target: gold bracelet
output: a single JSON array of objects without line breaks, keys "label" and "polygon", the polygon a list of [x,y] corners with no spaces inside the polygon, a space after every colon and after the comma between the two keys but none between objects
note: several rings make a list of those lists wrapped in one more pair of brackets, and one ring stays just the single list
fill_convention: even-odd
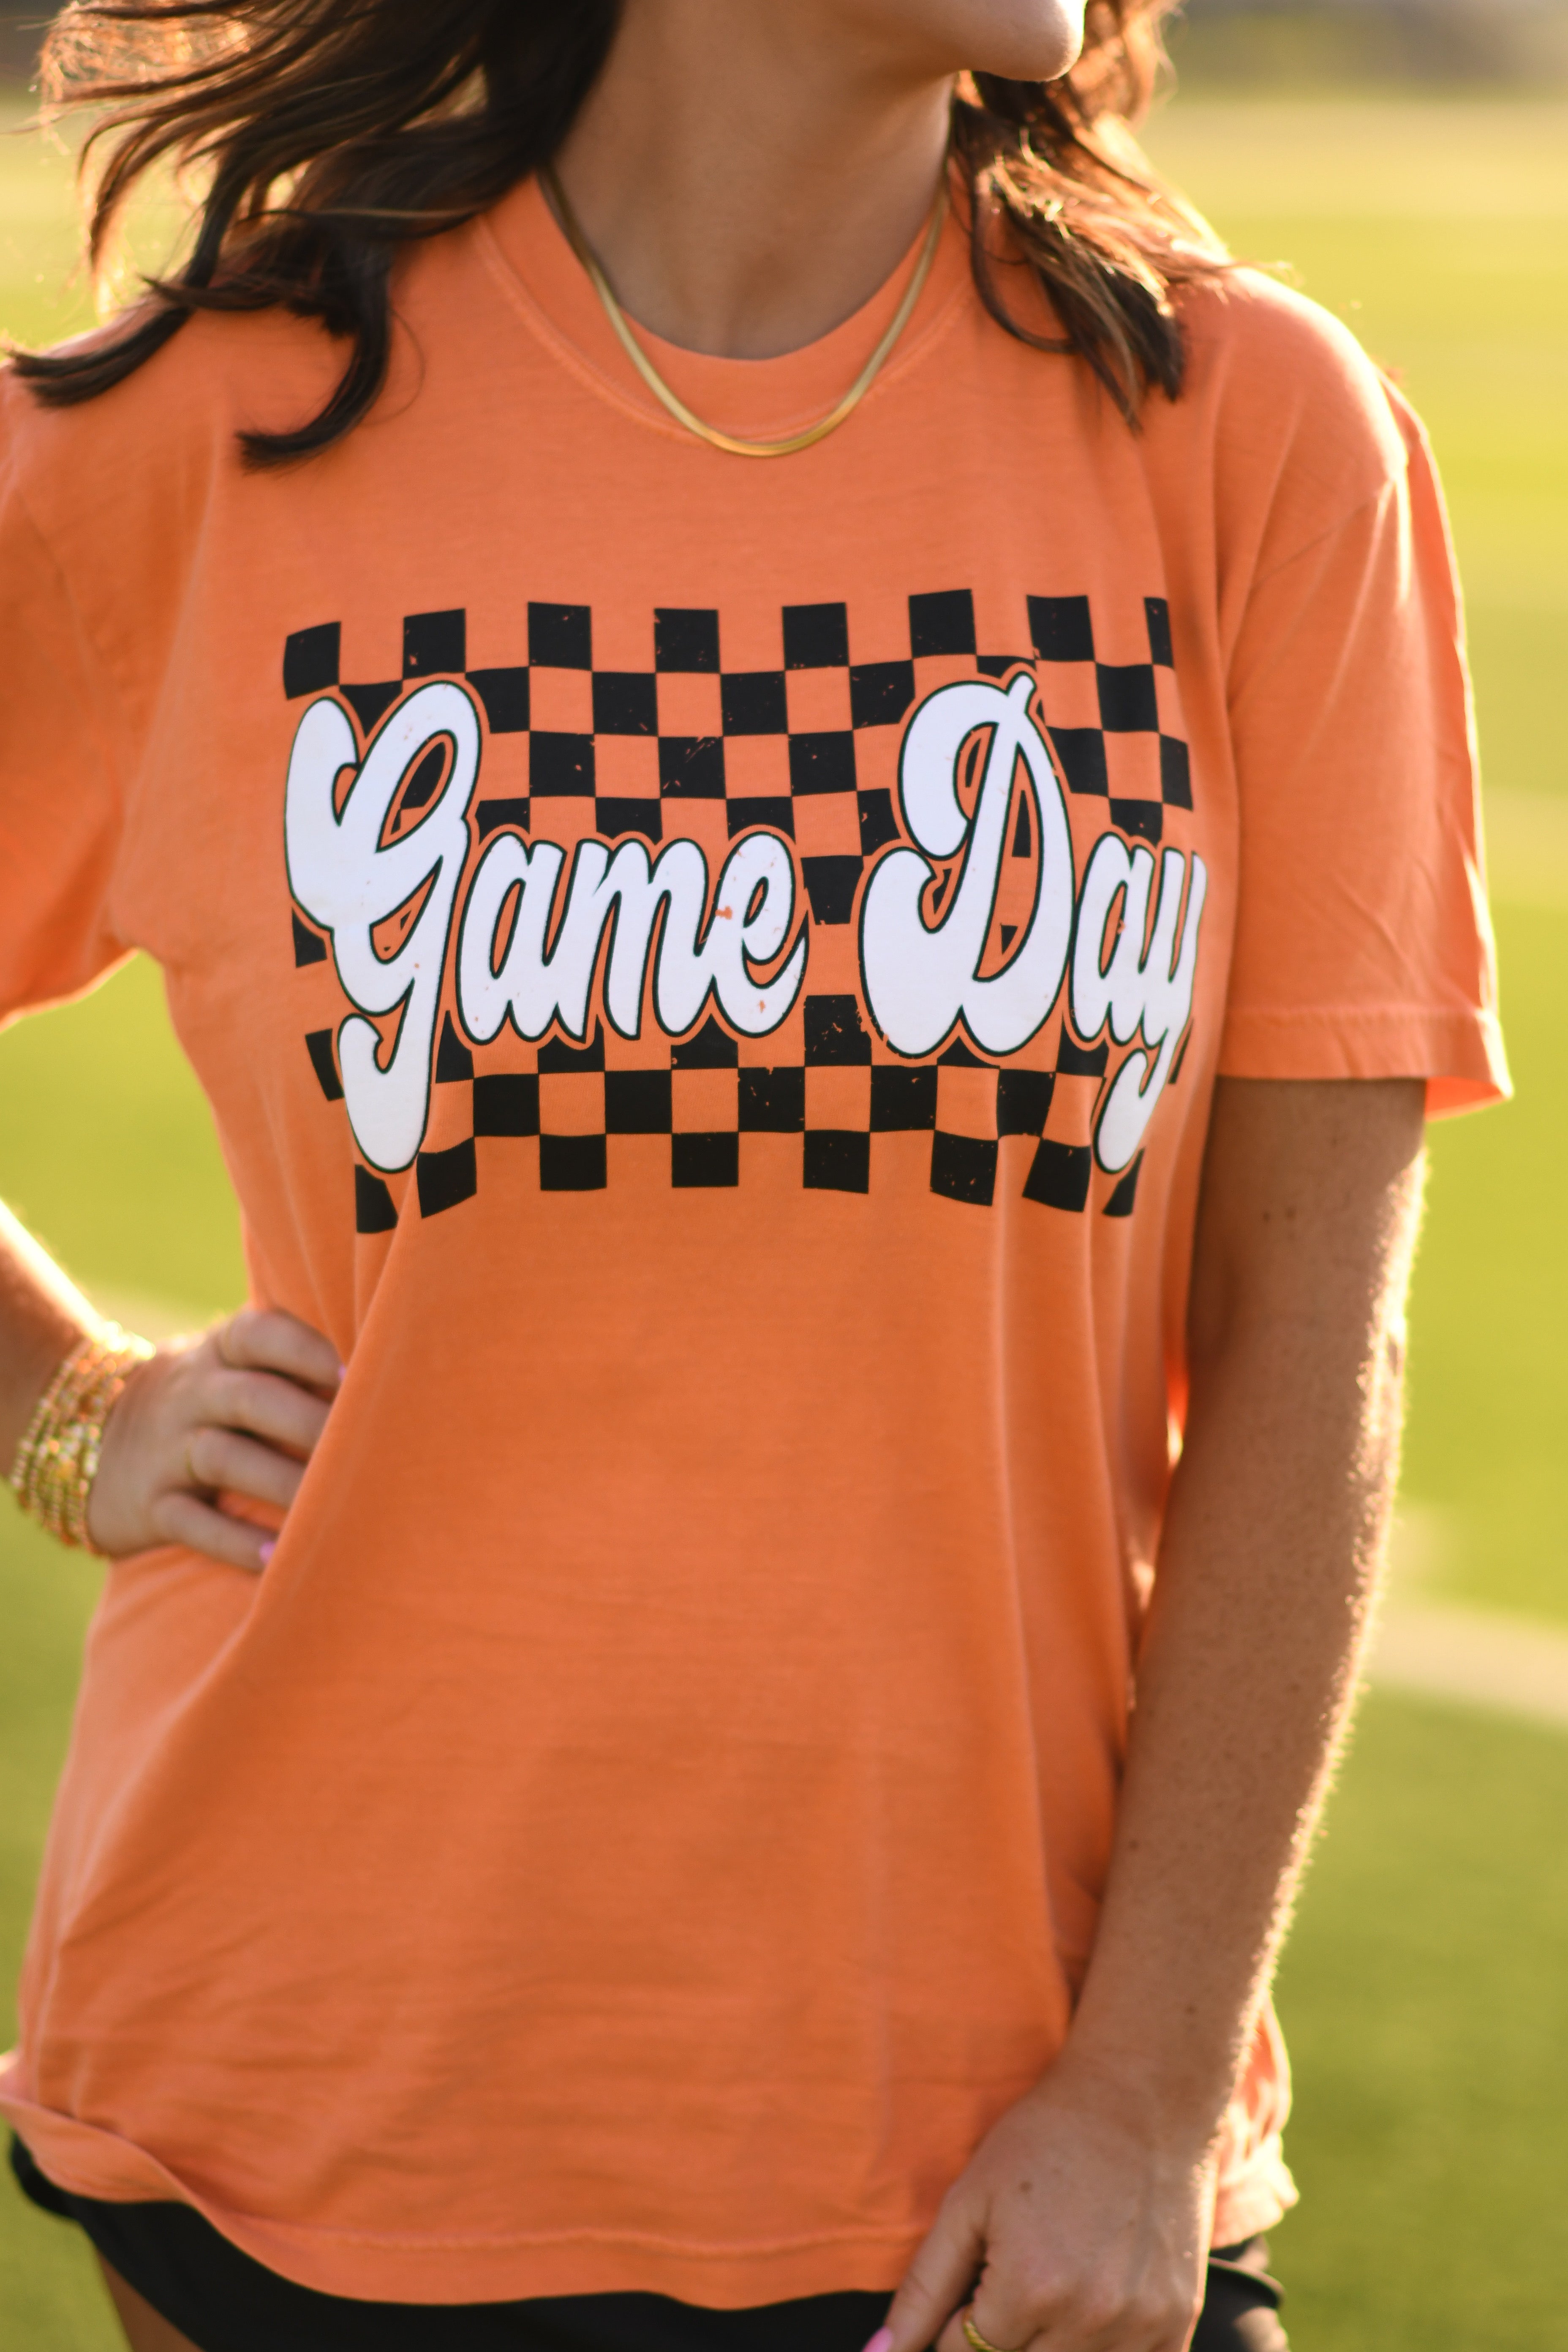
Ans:
[{"label": "gold bracelet", "polygon": [[58,1541],[70,1548],[95,1550],[87,1533],[87,1509],[98,1470],[105,1423],[131,1372],[155,1352],[151,1343],[106,1322],[97,1335],[84,1339],[63,1360],[43,1393],[12,1465],[9,1482],[22,1508]]}]

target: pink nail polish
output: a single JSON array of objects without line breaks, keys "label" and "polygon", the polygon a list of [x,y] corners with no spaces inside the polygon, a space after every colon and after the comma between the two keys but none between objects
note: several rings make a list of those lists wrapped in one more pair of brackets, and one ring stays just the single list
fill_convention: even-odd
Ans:
[{"label": "pink nail polish", "polygon": [[889,2352],[894,2340],[891,2329],[885,2326],[870,2337],[863,2352]]},{"label": "pink nail polish", "polygon": [[338,1372],[340,1382],[347,1377],[349,1368],[346,1363],[339,1362]]},{"label": "pink nail polish", "polygon": [[263,1569],[269,1563],[277,1549],[276,1539],[263,1542],[259,1549],[259,1559]]}]

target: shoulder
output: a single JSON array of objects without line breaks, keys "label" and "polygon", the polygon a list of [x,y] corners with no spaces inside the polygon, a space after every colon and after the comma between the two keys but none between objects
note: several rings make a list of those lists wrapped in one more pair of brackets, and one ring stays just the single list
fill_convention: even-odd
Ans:
[{"label": "shoulder", "polygon": [[[216,479],[241,469],[237,435],[247,427],[293,423],[321,404],[342,368],[344,351],[311,324],[275,311],[244,316],[197,316],[121,383],[88,400],[60,407],[39,399],[37,388],[10,365],[0,368],[0,463],[9,492],[23,502],[64,562],[85,538],[100,552],[123,533],[167,532],[200,513]],[[127,322],[121,319],[66,348],[112,341]]]},{"label": "shoulder", "polygon": [[1267,539],[1275,560],[1316,538],[1403,479],[1421,431],[1413,415],[1349,329],[1322,307],[1258,270],[1237,269],[1215,280],[1184,289],[1178,307],[1187,347],[1187,378],[1182,395],[1173,404],[1154,396],[1145,414],[1152,455],[1210,487],[1223,537],[1238,529],[1247,539]]},{"label": "shoulder", "polygon": [[1401,465],[1403,444],[1391,405],[1386,380],[1349,328],[1323,307],[1261,271],[1240,268],[1214,281],[1184,289],[1179,311],[1188,347],[1189,390],[1199,404],[1223,403],[1228,426],[1268,440],[1310,430],[1328,447],[1336,444],[1386,467]]},{"label": "shoulder", "polygon": [[280,315],[196,318],[125,380],[88,400],[66,407],[46,405],[13,366],[0,369],[0,566],[10,607],[36,610],[35,629],[50,626],[124,724],[134,731],[146,724],[203,564],[226,539],[265,536],[258,527],[280,496],[298,498],[300,475],[247,473],[237,436],[247,425],[299,420],[318,409],[342,368],[342,356],[317,330]]}]

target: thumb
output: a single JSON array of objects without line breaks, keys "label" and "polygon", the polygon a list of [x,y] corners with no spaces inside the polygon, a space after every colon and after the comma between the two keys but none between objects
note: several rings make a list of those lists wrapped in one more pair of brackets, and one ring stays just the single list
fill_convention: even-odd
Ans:
[{"label": "thumb", "polygon": [[984,2260],[986,2240],[977,2207],[949,2199],[914,2258],[890,2307],[886,2326],[866,2348],[866,2352],[928,2352],[955,2312],[966,2303]]}]

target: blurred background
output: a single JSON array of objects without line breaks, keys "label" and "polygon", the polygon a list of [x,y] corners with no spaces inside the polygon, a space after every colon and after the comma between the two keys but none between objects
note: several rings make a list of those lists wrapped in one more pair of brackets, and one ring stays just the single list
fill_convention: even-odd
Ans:
[{"label": "blurred background", "polygon": [[[1347,321],[1427,418],[1445,474],[1468,597],[1504,1007],[1517,1102],[1434,1131],[1430,1205],[1412,1318],[1412,1404],[1392,1599],[1365,1706],[1281,1973],[1279,2001],[1296,2066],[1297,2110],[1289,2142],[1303,2200],[1275,2242],[1296,2352],[1560,2352],[1568,2340],[1562,2213],[1568,2166],[1568,1210],[1562,1176],[1568,1132],[1568,8],[1539,0],[1329,0],[1314,6],[1194,0],[1170,41],[1179,85],[1148,126],[1150,152],[1248,259],[1274,265]],[[109,1310],[154,1333],[218,1314],[243,1295],[235,1220],[209,1121],[166,1024],[157,972],[134,962],[89,1000],[0,1034],[0,1191]],[[40,1538],[0,1504],[0,2003],[8,2005],[97,1574]],[[37,15],[0,10],[0,327],[24,341],[58,339],[91,316],[78,271],[70,155],[27,125]],[[28,2209],[0,2185],[0,2342],[37,2352],[109,2352],[117,2341],[75,2235]]]}]

